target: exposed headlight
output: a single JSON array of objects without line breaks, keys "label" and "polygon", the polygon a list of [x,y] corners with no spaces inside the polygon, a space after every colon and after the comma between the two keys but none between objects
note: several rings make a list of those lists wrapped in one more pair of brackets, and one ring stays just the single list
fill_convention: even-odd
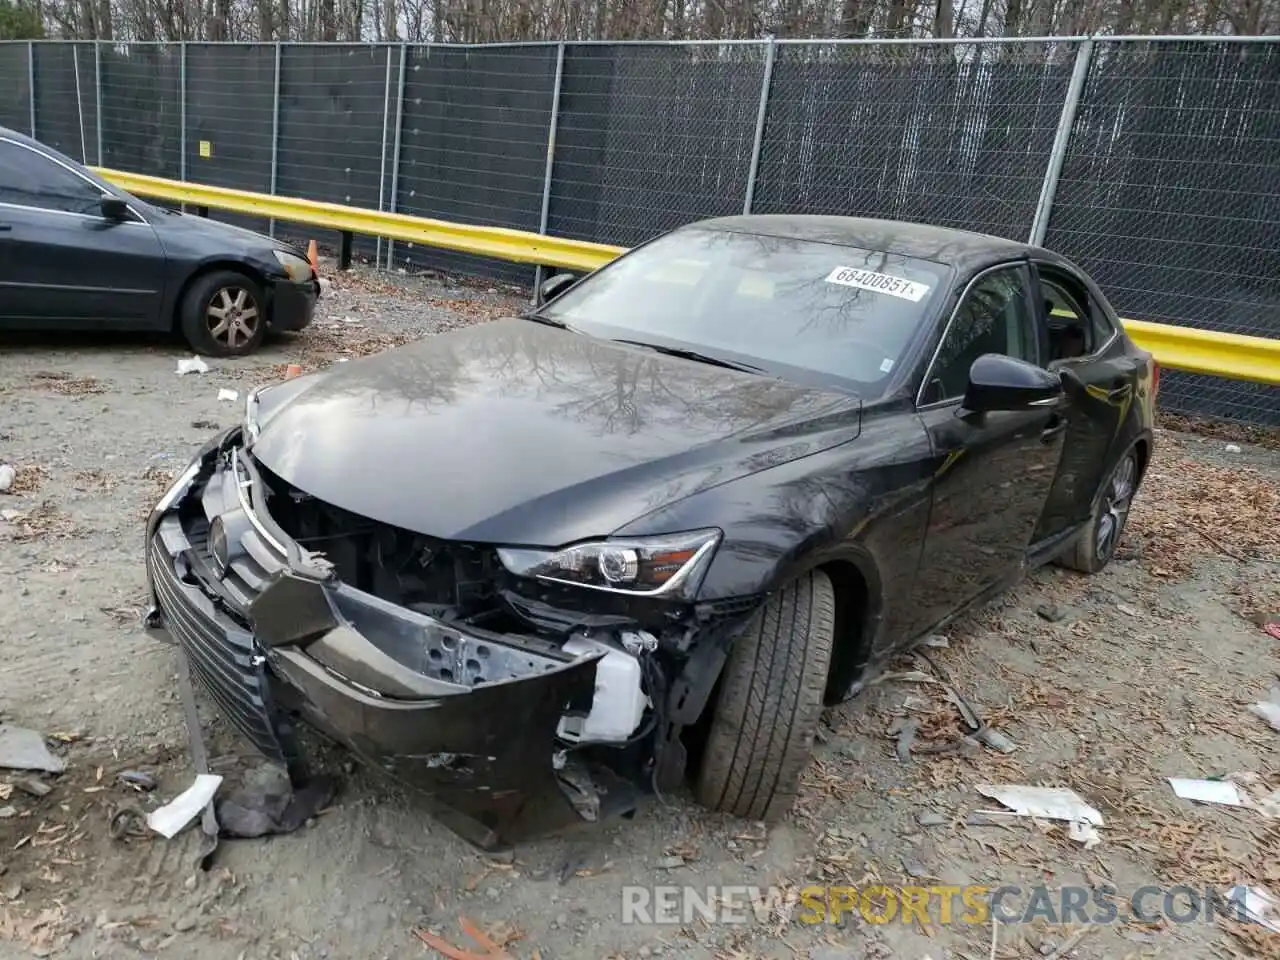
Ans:
[{"label": "exposed headlight", "polygon": [[721,536],[719,530],[701,530],[676,534],[630,539],[614,539],[585,543],[554,551],[501,547],[497,552],[502,563],[512,573],[541,580],[634,595],[671,595],[692,599]]},{"label": "exposed headlight", "polygon": [[277,249],[272,252],[291,280],[295,282],[304,282],[312,279],[312,266],[306,259],[286,251]]}]

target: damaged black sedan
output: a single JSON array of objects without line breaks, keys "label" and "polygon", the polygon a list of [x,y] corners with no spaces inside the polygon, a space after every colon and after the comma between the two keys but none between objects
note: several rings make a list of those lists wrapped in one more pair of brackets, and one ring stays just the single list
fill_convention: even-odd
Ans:
[{"label": "damaged black sedan", "polygon": [[581,280],[553,276],[531,314],[453,331],[253,392],[242,423],[211,440],[157,505],[146,528],[152,626],[181,644],[196,675],[228,718],[267,756],[306,777],[297,728],[304,722],[428,795],[453,827],[483,846],[633,808],[638,793],[692,783],[703,804],[748,818],[774,820],[790,807],[824,706],[853,696],[892,654],[1049,560],[1092,573],[1110,561],[1150,456],[1158,368],[1128,337],[1097,284],[1062,256],[995,237],[901,223],[836,217],[757,216],[704,221],[661,236]]}]

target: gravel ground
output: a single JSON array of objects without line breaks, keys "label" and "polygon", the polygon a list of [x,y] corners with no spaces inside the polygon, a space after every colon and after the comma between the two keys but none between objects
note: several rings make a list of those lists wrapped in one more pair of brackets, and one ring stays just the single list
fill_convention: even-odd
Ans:
[{"label": "gravel ground", "polygon": [[[155,804],[181,791],[190,779],[171,649],[142,637],[136,623],[145,597],[140,543],[144,512],[197,445],[243,409],[217,395],[279,377],[289,362],[310,368],[497,315],[518,304],[510,292],[358,271],[331,286],[312,330],[272,343],[248,362],[209,361],[209,373],[177,376],[180,346],[149,339],[0,340],[0,459],[19,468],[14,488],[0,506],[0,713],[6,721],[40,729],[69,766],[41,799],[22,791],[20,775],[0,776],[0,956],[356,959],[438,955],[414,934],[426,929],[464,946],[463,915],[520,958],[791,957],[1011,958],[1070,955],[1088,958],[1280,956],[1280,935],[1231,920],[1143,922],[1122,912],[1114,924],[1086,928],[1054,913],[1020,925],[946,922],[888,922],[805,923],[802,909],[765,911],[745,924],[622,924],[623,885],[889,884],[1048,887],[1113,883],[1122,900],[1144,885],[1267,885],[1280,893],[1280,822],[1255,809],[1206,806],[1176,799],[1164,777],[1239,775],[1256,796],[1280,788],[1280,736],[1247,710],[1280,675],[1280,645],[1262,627],[1280,616],[1280,453],[1262,447],[1164,430],[1119,559],[1094,579],[1047,569],[952,629],[942,644],[828,716],[795,813],[772,830],[706,813],[681,796],[652,801],[634,820],[520,846],[512,859],[489,859],[432,821],[417,801],[330,751],[325,761],[345,779],[337,801],[298,834],[266,840],[224,842],[213,872],[194,871],[192,837],[111,837],[108,821],[123,804]],[[973,813],[997,805],[974,791],[981,782],[1070,786],[1104,814],[1100,843],[1087,850],[1058,824],[1018,819],[986,824]],[[947,685],[1017,746],[1013,753],[958,747],[966,727]],[[250,749],[207,712],[217,770],[233,775],[255,764]],[[117,781],[126,769],[150,771],[160,783],[154,796],[141,796]]]}]

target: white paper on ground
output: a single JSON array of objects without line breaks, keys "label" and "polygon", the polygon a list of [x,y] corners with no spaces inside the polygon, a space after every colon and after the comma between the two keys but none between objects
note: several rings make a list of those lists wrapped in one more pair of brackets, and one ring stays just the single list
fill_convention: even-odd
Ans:
[{"label": "white paper on ground", "polygon": [[1081,843],[1086,850],[1093,849],[1101,842],[1101,838],[1094,826],[1083,820],[1071,822],[1068,827],[1068,834],[1071,839]]},{"label": "white paper on ground", "polygon": [[238,398],[238,391],[222,388],[218,390],[217,400],[222,401],[235,402]]},{"label": "white paper on ground", "polygon": [[223,779],[221,775],[199,774],[189,788],[167,804],[149,813],[146,818],[147,826],[169,839],[173,837],[197,816],[212,799]]},{"label": "white paper on ground", "polygon": [[180,359],[177,364],[176,374],[181,375],[185,375],[189,373],[204,373],[208,372],[209,368],[205,362],[198,356],[191,356],[193,357]]},{"label": "white paper on ground", "polygon": [[1227,899],[1240,905],[1247,918],[1275,932],[1280,933],[1280,899],[1273,895],[1266,888],[1238,885],[1228,892]]},{"label": "white paper on ground", "polygon": [[1103,826],[1103,818],[1100,812],[1091,806],[1072,790],[1064,788],[1049,788],[1015,785],[980,784],[974,787],[980,794],[1003,804],[1016,815],[1074,822],[1083,822],[1096,826]]},{"label": "white paper on ground", "polygon": [[1179,778],[1167,778],[1178,798],[1202,802],[1233,806],[1244,806],[1235,783],[1225,781]]}]

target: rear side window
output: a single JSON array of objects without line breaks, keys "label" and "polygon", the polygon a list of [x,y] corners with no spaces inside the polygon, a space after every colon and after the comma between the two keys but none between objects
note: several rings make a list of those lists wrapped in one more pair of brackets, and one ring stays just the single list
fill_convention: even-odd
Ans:
[{"label": "rear side window", "polygon": [[97,186],[38,152],[10,140],[0,140],[0,203],[64,212],[91,215],[99,213],[103,193]]}]

